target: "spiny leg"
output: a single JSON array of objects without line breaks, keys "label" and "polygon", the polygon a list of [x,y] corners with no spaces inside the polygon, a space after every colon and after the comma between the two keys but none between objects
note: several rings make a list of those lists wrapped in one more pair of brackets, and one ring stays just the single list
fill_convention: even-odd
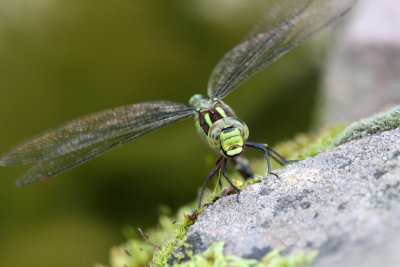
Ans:
[{"label": "spiny leg", "polygon": [[221,167],[221,166],[224,161],[224,157],[222,156],[220,156],[214,169],[210,172],[205,181],[203,185],[198,204],[198,208],[191,214],[192,218],[201,207],[202,200],[207,183],[208,183],[215,174]]},{"label": "spiny leg", "polygon": [[258,143],[246,142],[245,144],[245,148],[253,148],[258,149],[264,151],[267,162],[268,168],[268,174],[270,174],[275,175],[278,179],[279,177],[279,176],[271,171],[270,158],[269,160],[269,156],[281,165],[285,165],[292,162],[296,162],[294,161],[290,161],[285,159],[284,157],[274,150],[267,145],[262,143]]},{"label": "spiny leg", "polygon": [[222,181],[220,176],[220,172],[218,175],[218,183],[219,189],[222,189]]},{"label": "spiny leg", "polygon": [[258,143],[248,143],[249,147],[259,149],[264,151],[264,153],[267,153],[268,151],[268,156],[272,158],[278,163],[283,166],[287,164],[289,161],[287,160],[282,156],[266,144]]},{"label": "spiny leg", "polygon": [[254,174],[250,166],[249,165],[248,161],[244,155],[242,154],[234,158],[230,158],[230,159],[234,166],[237,171],[246,179],[250,178],[254,178]]},{"label": "spiny leg", "polygon": [[[268,174],[270,174],[275,175],[278,179],[279,177],[279,176],[271,171],[271,168],[269,156],[271,154],[269,154],[267,149],[267,145],[260,143],[256,143],[246,142],[245,144],[245,148],[253,148],[258,149],[264,151],[267,162],[268,170]],[[277,160],[277,162],[281,164],[282,162],[275,157],[273,156],[271,157],[275,160]]]},{"label": "spiny leg", "polygon": [[[276,161],[282,165],[290,164],[291,163],[298,162],[298,160],[288,160],[281,155],[276,151],[267,145],[265,145],[267,150],[269,150],[270,154],[270,156],[272,156]],[[282,161],[285,164],[283,164],[277,160],[275,156],[279,157]]]},{"label": "spiny leg", "polygon": [[[284,161],[283,161],[275,155],[269,151],[267,151],[270,158],[271,157],[273,159],[282,166],[286,165],[287,163]],[[264,151],[265,153],[265,150]]]},{"label": "spiny leg", "polygon": [[236,197],[237,202],[239,202],[239,200],[238,199],[241,191],[230,181],[229,176],[228,177],[226,173],[227,163],[227,158],[224,158],[223,173],[223,175],[232,188],[238,192],[237,196]]}]

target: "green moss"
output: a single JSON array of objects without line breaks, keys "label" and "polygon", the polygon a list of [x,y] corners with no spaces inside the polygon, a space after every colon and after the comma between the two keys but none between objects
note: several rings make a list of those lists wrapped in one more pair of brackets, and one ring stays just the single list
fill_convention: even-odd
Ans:
[{"label": "green moss", "polygon": [[213,245],[203,252],[198,254],[194,256],[188,261],[178,264],[172,265],[175,267],[209,267],[216,266],[220,267],[229,266],[253,266],[258,262],[255,260],[244,259],[236,256],[228,256],[224,254],[223,250],[225,242],[218,242]]},{"label": "green moss", "polygon": [[279,144],[274,148],[280,153],[289,159],[297,159],[301,160],[308,157],[312,157],[326,150],[352,140],[358,139],[366,135],[370,135],[397,128],[400,126],[400,104],[385,112],[379,113],[370,118],[361,120],[353,123],[347,126],[345,125],[341,125],[333,127],[331,126],[327,126],[321,130],[318,135],[308,134],[299,134],[292,140]]},{"label": "green moss", "polygon": [[258,265],[255,266],[260,267],[287,267],[306,266],[310,265],[314,260],[318,254],[317,250],[309,253],[302,252],[295,254],[288,254],[283,256],[281,255],[282,249],[275,249],[269,253],[264,257],[262,259]]},{"label": "green moss", "polygon": [[338,145],[354,140],[358,139],[366,135],[370,135],[393,129],[394,129],[400,126],[400,105],[398,105],[385,112],[381,112],[370,118],[358,121],[351,124],[339,137],[336,142],[336,145]]},{"label": "green moss", "polygon": [[110,265],[113,267],[133,267],[148,266],[154,255],[154,266],[165,266],[171,257],[174,249],[177,245],[184,246],[186,245],[186,234],[191,224],[194,223],[184,214],[190,214],[194,209],[194,203],[181,208],[175,216],[160,215],[158,227],[144,231],[148,238],[142,237],[136,229],[128,229],[127,231],[133,233],[127,242],[117,247],[112,248],[110,254]]},{"label": "green moss", "polygon": [[259,261],[252,259],[246,259],[231,255],[225,255],[223,251],[224,246],[224,242],[218,242],[213,245],[203,252],[194,256],[188,261],[178,264],[174,264],[174,267],[238,267],[292,267],[310,265],[315,258],[318,252],[291,254],[283,256],[281,254],[282,249],[277,249],[270,252]]},{"label": "green moss", "polygon": [[361,120],[353,123],[347,126],[345,125],[341,125],[333,127],[332,126],[328,126],[322,129],[318,135],[306,134],[299,134],[292,140],[277,145],[275,149],[290,159],[304,159],[308,157],[312,157],[326,150],[352,140],[358,139],[366,135],[370,135],[393,129],[400,126],[400,104],[385,112],[379,113],[370,118]]},{"label": "green moss", "polygon": [[339,125],[341,126],[331,127],[327,127],[322,131],[320,135],[313,140],[308,146],[305,146],[303,150],[299,150],[298,153],[302,153],[299,156],[300,159],[304,159],[308,157],[313,157],[317,155],[322,152],[332,148],[335,147],[336,141],[337,139],[342,133],[346,127],[343,125]]}]

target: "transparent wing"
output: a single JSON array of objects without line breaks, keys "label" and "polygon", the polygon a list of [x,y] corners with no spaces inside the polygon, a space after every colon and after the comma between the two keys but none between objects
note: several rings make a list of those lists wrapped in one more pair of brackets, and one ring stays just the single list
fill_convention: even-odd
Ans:
[{"label": "transparent wing", "polygon": [[244,41],[235,47],[226,54],[216,66],[212,73],[208,83],[208,95],[212,98],[223,98],[252,76],[282,56],[320,30],[348,12],[358,0],[275,0],[273,6],[259,23],[249,32]]},{"label": "transparent wing", "polygon": [[195,109],[192,107],[177,103],[166,101],[156,101],[119,107],[88,115],[66,123],[55,129],[46,132],[40,135],[27,140],[10,151],[0,159],[0,166],[17,166],[37,162],[32,168],[17,181],[17,185],[24,185],[38,182],[47,179],[87,161],[111,149],[119,146],[160,128],[192,116]]}]

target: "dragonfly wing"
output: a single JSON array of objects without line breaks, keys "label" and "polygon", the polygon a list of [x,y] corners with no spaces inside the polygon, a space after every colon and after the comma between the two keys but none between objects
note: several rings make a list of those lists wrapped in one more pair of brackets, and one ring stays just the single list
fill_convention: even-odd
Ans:
[{"label": "dragonfly wing", "polygon": [[[75,151],[71,151],[67,153],[51,158],[37,161],[35,165],[31,168],[22,176],[18,179],[16,183],[18,186],[22,186],[44,181],[59,174],[84,163],[99,155],[112,149],[120,146],[142,135],[133,134],[128,134],[124,135],[111,138],[98,142]],[[158,129],[156,128],[152,130]]]},{"label": "dragonfly wing", "polygon": [[[156,101],[119,107],[88,115],[66,123],[55,129],[46,132],[38,136],[29,139],[13,149],[0,159],[0,166],[17,166],[37,162],[37,165],[27,172],[32,174],[28,177],[33,177],[36,175],[53,176],[58,173],[78,165],[96,156],[113,148],[135,139],[160,128],[192,116],[195,109],[192,107],[177,103],[166,101]],[[39,178],[29,178],[31,183],[39,180]]]},{"label": "dragonfly wing", "polygon": [[208,95],[212,98],[223,98],[252,76],[279,58],[323,28],[333,22],[347,13],[358,0],[276,0],[273,7],[255,26],[248,34],[243,42],[236,46],[225,55],[216,66],[212,73],[208,83]]}]

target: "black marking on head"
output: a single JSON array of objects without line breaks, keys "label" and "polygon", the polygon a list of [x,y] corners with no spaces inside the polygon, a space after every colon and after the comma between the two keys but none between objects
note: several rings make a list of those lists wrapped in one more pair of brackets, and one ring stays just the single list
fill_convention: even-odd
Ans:
[{"label": "black marking on head", "polygon": [[222,131],[225,133],[228,133],[233,131],[236,129],[234,127],[230,126],[226,128],[225,127]]}]

